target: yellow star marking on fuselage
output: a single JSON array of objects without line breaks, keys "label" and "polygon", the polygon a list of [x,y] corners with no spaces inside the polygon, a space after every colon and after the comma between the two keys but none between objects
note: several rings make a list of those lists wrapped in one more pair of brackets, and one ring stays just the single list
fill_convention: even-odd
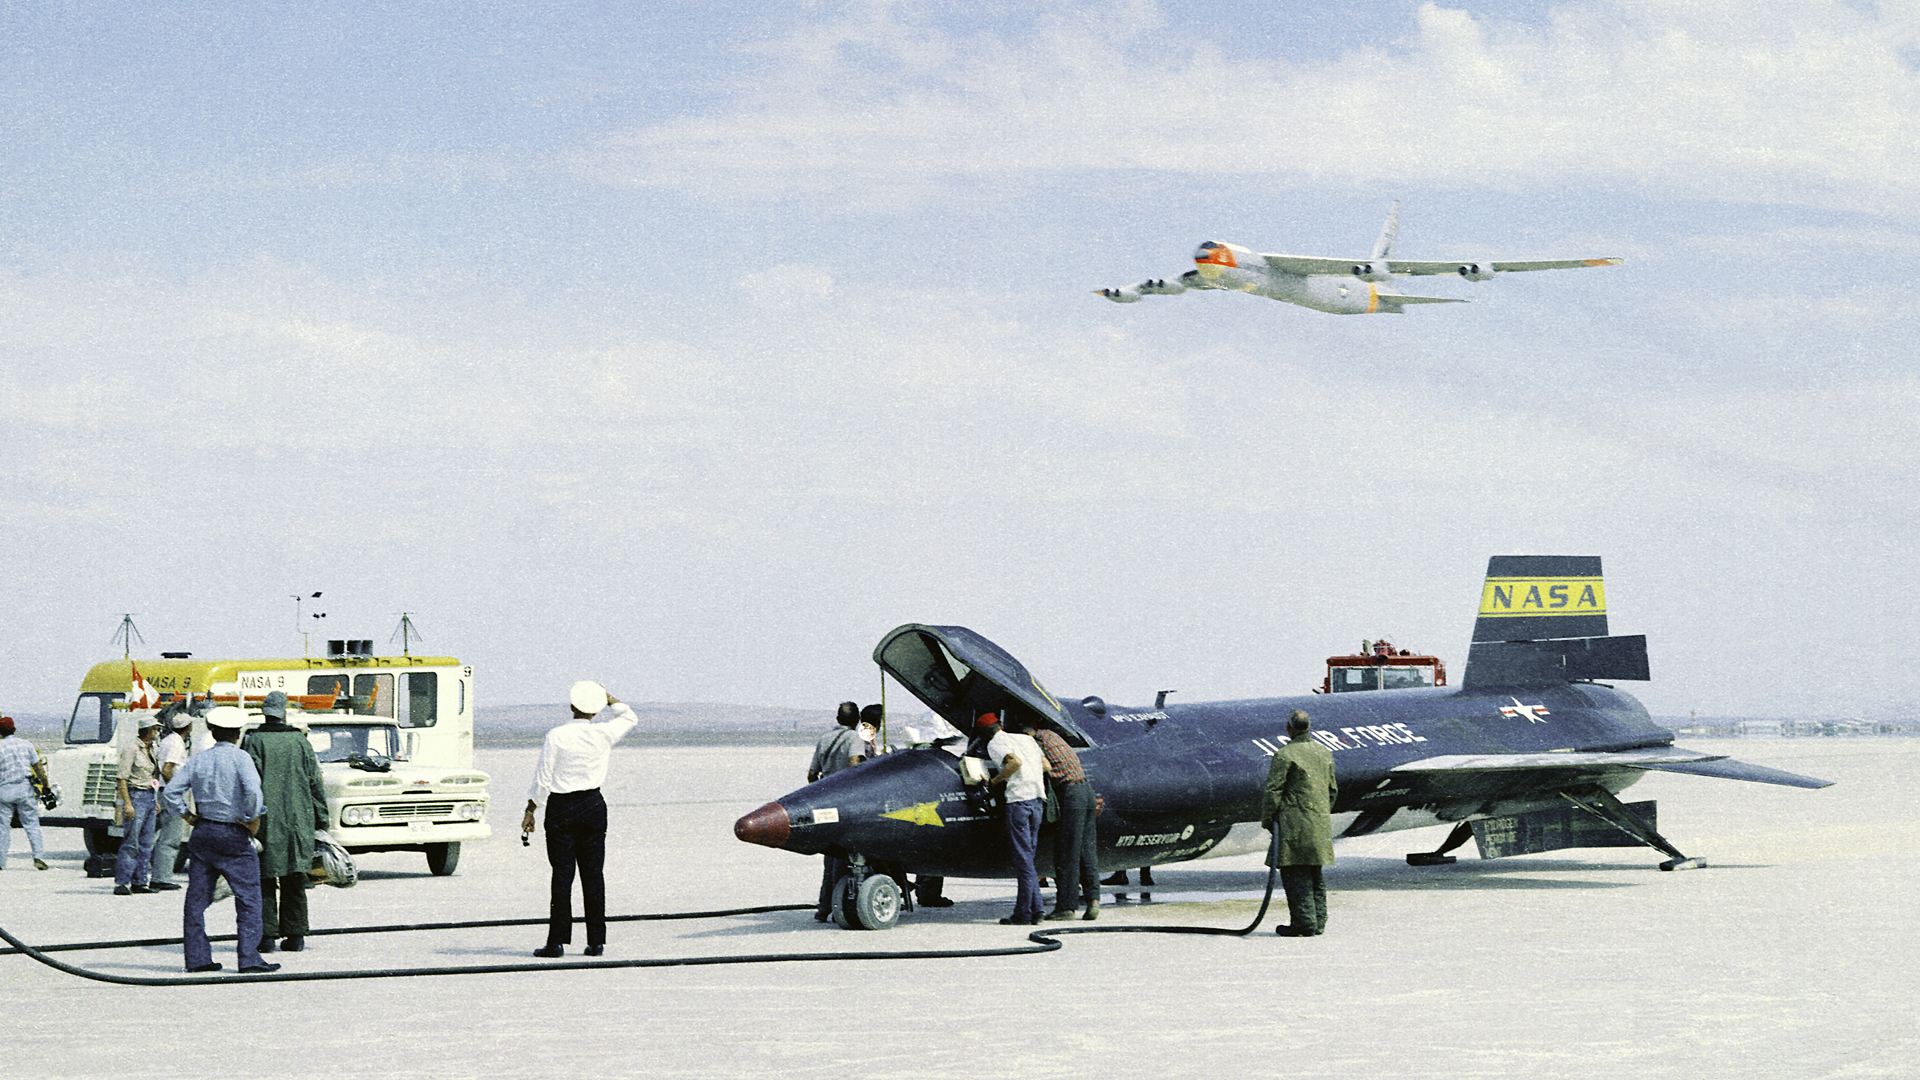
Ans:
[{"label": "yellow star marking on fuselage", "polygon": [[882,813],[882,817],[895,819],[918,825],[945,826],[937,811],[938,802],[924,802],[898,810]]}]

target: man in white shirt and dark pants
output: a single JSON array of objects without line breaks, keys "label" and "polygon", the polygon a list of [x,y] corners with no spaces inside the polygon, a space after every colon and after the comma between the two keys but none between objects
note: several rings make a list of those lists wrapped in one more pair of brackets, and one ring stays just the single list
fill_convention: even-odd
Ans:
[{"label": "man in white shirt and dark pants", "polygon": [[587,937],[586,956],[602,956],[606,938],[604,866],[607,808],[600,791],[606,775],[612,748],[638,720],[631,708],[594,682],[575,683],[569,698],[574,721],[553,728],[545,738],[522,823],[523,834],[534,832],[536,809],[546,807],[546,848],[552,872],[548,942],[534,954],[546,958],[560,957],[572,934],[571,896],[576,867],[580,877]]},{"label": "man in white shirt and dark pants", "polygon": [[[1028,734],[1003,729],[997,714],[987,713],[977,719],[977,730],[988,738],[987,755],[999,769],[988,785],[1004,789],[1005,823],[1017,884],[1014,915],[999,920],[1004,925],[1038,925],[1044,914],[1035,861],[1037,839],[1044,812],[1044,778],[1048,764],[1037,742]],[[1012,723],[1024,727],[1022,720],[1016,716]]]}]

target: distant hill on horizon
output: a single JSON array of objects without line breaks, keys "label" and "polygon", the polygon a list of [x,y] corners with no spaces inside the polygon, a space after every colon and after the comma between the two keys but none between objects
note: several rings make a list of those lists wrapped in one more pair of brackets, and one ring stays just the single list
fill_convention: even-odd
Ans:
[{"label": "distant hill on horizon", "polygon": [[[751,743],[810,743],[833,723],[832,710],[698,703],[629,702],[640,722],[627,741],[680,743],[709,741]],[[564,703],[475,707],[475,746],[480,747],[506,747],[539,744],[547,730],[570,719],[570,708]]]},{"label": "distant hill on horizon", "polygon": [[[640,721],[630,738],[640,742],[809,743],[833,724],[832,708],[811,709],[710,703],[630,702]],[[475,746],[502,747],[538,745],[545,731],[568,718],[566,703],[476,706]],[[1761,734],[1778,725],[1783,733],[1793,731],[1797,722],[1793,718],[1652,716],[1653,721],[1670,729],[1717,729],[1728,734]],[[10,710],[21,734],[47,752],[57,747],[68,715],[26,710]],[[916,701],[910,711],[894,711],[894,720],[927,715]],[[1902,730],[1887,733],[1912,734],[1918,721],[1903,721],[1888,725]],[[1798,718],[1799,727],[1809,725],[1807,718]],[[1876,733],[1847,730],[1846,734]]]},{"label": "distant hill on horizon", "polygon": [[[701,703],[629,702],[643,726],[649,724],[678,729],[824,730],[834,722],[831,708],[816,709]],[[550,704],[475,706],[476,729],[545,730],[570,718],[569,706],[563,702]]]},{"label": "distant hill on horizon", "polygon": [[[630,739],[681,741],[709,738],[724,741],[809,743],[834,722],[831,708],[814,709],[698,703],[629,702],[640,722]],[[494,706],[478,705],[475,710],[475,742],[477,746],[538,745],[546,730],[569,719],[566,703]],[[5,713],[15,718],[19,733],[47,752],[58,746],[67,715],[22,710]]]}]

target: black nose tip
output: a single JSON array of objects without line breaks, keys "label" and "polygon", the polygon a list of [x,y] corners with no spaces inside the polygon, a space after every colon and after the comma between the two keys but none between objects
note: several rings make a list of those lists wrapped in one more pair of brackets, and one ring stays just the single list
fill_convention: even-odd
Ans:
[{"label": "black nose tip", "polygon": [[738,819],[734,828],[736,838],[742,841],[774,848],[784,847],[790,837],[791,822],[786,808],[778,802],[772,802]]}]

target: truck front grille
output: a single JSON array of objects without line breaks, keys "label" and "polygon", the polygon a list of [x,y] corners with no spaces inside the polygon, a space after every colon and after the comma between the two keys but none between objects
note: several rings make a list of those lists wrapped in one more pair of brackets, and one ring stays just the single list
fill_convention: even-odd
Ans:
[{"label": "truck front grille", "polygon": [[117,801],[117,764],[113,762],[91,762],[88,766],[81,800],[82,804],[103,805],[114,805]]},{"label": "truck front grille", "polygon": [[387,804],[377,807],[380,820],[429,820],[453,817],[455,804],[450,801],[445,802],[418,802],[399,804]]}]

